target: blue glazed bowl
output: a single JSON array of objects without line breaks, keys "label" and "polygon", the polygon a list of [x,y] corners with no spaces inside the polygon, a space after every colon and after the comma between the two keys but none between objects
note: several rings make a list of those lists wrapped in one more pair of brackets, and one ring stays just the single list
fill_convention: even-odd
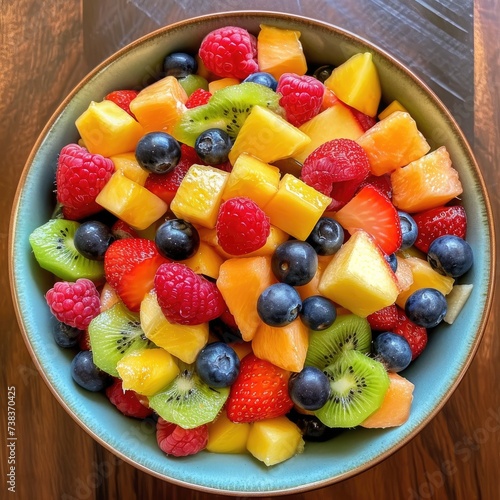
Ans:
[{"label": "blue glazed bowl", "polygon": [[[30,353],[42,376],[55,396],[73,418],[95,439],[122,459],[153,475],[176,484],[204,491],[234,495],[259,496],[300,492],[328,485],[356,474],[376,464],[403,446],[421,430],[443,406],[465,373],[479,345],[491,303],[494,272],[494,242],[491,211],[482,176],[467,142],[453,118],[429,88],[392,57],[370,43],[331,25],[303,17],[267,12],[235,12],[200,17],[170,25],[138,40],[115,54],[89,74],[60,105],[37,141],[22,174],[12,212],[10,236],[10,265],[11,287],[18,320]],[[75,385],[70,375],[71,353],[58,348],[51,339],[51,318],[43,296],[52,283],[51,276],[37,266],[27,238],[33,230],[48,220],[53,209],[53,193],[55,165],[60,148],[78,138],[75,120],[87,107],[91,100],[100,100],[109,92],[118,88],[138,88],[157,72],[165,53],[190,47],[195,51],[206,32],[225,25],[238,25],[257,33],[260,23],[299,30],[308,61],[321,63],[328,53],[329,63],[338,64],[357,52],[368,51],[373,53],[383,88],[383,98],[387,103],[397,98],[409,111],[432,146],[446,145],[465,188],[462,200],[468,215],[468,239],[474,251],[475,264],[462,281],[474,285],[471,296],[454,325],[441,325],[431,334],[427,349],[403,374],[416,385],[411,416],[402,427],[384,430],[357,429],[348,431],[326,443],[307,443],[304,453],[269,469],[249,455],[226,455],[204,452],[183,460],[166,457],[157,446],[153,426],[123,416],[100,394],[89,393]],[[443,364],[443,355],[452,343],[453,353]]]}]

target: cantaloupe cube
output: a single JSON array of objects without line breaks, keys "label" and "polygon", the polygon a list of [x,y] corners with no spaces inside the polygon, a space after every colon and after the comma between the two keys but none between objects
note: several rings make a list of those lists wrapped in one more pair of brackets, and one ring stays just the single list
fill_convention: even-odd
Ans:
[{"label": "cantaloupe cube", "polygon": [[303,301],[307,298],[316,295],[321,295],[318,288],[320,280],[324,270],[332,260],[333,256],[329,255],[330,256],[318,256],[318,264],[316,272],[314,276],[307,284],[295,287],[300,296]]},{"label": "cantaloupe cube", "polygon": [[229,420],[225,411],[222,411],[215,421],[208,424],[208,442],[206,448],[207,452],[237,454],[246,452],[246,446],[248,437],[250,430],[250,423],[236,423]]},{"label": "cantaloupe cube", "polygon": [[396,278],[378,246],[370,235],[361,229],[352,234],[350,238],[333,257],[330,263],[324,271],[318,287],[321,294],[359,316],[364,317],[389,305],[393,304],[398,296],[399,290]]},{"label": "cantaloupe cube", "polygon": [[124,153],[110,157],[114,165],[116,170],[120,170],[126,177],[132,180],[143,187],[149,174],[150,173],[141,167],[136,159],[134,151],[128,153]]}]

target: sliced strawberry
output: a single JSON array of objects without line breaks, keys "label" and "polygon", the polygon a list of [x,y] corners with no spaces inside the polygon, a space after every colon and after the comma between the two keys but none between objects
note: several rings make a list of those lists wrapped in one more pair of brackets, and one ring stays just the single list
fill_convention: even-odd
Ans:
[{"label": "sliced strawberry", "polygon": [[188,109],[200,106],[201,105],[207,104],[212,95],[209,91],[204,89],[200,88],[193,92],[185,103],[185,105]]},{"label": "sliced strawberry", "polygon": [[426,328],[417,325],[410,320],[408,318],[405,313],[401,308],[397,307],[397,321],[393,332],[403,336],[409,343],[412,353],[412,360],[418,357],[426,347],[428,338]]},{"label": "sliced strawberry", "polygon": [[106,280],[115,290],[128,309],[132,311],[139,311],[141,302],[145,295],[154,287],[154,277],[158,268],[162,264],[170,261],[159,254],[154,241],[143,238],[127,238],[118,240],[112,243],[105,254],[104,265]]},{"label": "sliced strawberry", "polygon": [[390,178],[390,175],[386,174],[385,175],[377,176],[371,174],[363,181],[362,181],[359,187],[360,189],[366,185],[371,185],[375,187],[382,193],[392,200],[392,186]]},{"label": "sliced strawberry", "polygon": [[467,222],[465,209],[461,206],[442,206],[412,215],[418,227],[418,236],[414,246],[427,254],[430,244],[437,238],[444,235],[454,235],[465,239],[467,226]]},{"label": "sliced strawberry", "polygon": [[398,317],[397,306],[393,304],[373,313],[367,317],[369,323],[372,330],[379,331],[386,331],[390,332],[393,331],[396,326],[398,321]]},{"label": "sliced strawberry", "polygon": [[388,198],[373,186],[367,185],[360,190],[345,206],[335,213],[334,218],[351,234],[358,229],[362,229],[371,234],[382,250],[388,255],[394,253],[401,245],[402,237],[399,217],[397,211]]},{"label": "sliced strawberry", "polygon": [[110,93],[106,95],[105,100],[110,100],[116,104],[128,113],[135,118],[134,114],[130,111],[130,102],[138,95],[138,91],[132,90],[118,90]]}]

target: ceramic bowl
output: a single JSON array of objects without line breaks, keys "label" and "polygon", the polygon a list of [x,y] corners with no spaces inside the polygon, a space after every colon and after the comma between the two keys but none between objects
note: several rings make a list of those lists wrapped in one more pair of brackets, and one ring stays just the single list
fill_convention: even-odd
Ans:
[{"label": "ceramic bowl", "polygon": [[[114,54],[85,78],[63,102],[52,117],[37,141],[22,174],[12,213],[10,240],[10,268],[13,298],[20,326],[28,348],[41,374],[55,396],[68,412],[93,438],[124,460],[153,475],[176,484],[204,491],[249,496],[295,493],[325,486],[354,475],[380,462],[412,439],[439,411],[457,386],[470,363],[481,339],[491,301],[493,272],[493,233],[490,208],[482,176],[467,142],[453,118],[430,89],[390,55],[368,42],[329,24],[306,18],[267,12],[235,12],[200,17],[176,23],[147,35]],[[249,455],[227,455],[204,452],[183,460],[166,457],[157,446],[153,426],[121,416],[102,394],[90,393],[76,386],[70,375],[70,364],[73,353],[58,348],[51,339],[51,318],[43,295],[51,285],[51,277],[39,268],[32,254],[28,240],[29,234],[49,218],[53,208],[54,172],[58,153],[62,147],[78,138],[74,122],[92,100],[100,100],[109,92],[118,88],[137,88],[151,81],[166,54],[176,50],[196,50],[206,32],[225,25],[238,25],[256,33],[262,22],[280,27],[299,30],[308,62],[338,64],[360,51],[371,51],[381,79],[384,101],[388,103],[397,98],[410,112],[433,147],[445,144],[465,186],[462,200],[468,215],[468,239],[474,251],[475,264],[462,281],[474,285],[471,296],[454,324],[440,326],[431,334],[427,350],[403,373],[416,385],[410,419],[400,427],[384,430],[357,429],[347,431],[327,443],[307,443],[304,453],[269,469]]]}]

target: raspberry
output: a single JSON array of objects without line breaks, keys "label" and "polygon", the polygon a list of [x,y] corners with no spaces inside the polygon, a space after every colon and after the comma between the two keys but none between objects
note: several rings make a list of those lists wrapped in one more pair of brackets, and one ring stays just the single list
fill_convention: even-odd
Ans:
[{"label": "raspberry", "polygon": [[201,105],[207,104],[212,94],[208,91],[204,89],[200,88],[193,92],[185,103],[185,106],[189,109],[194,108]]},{"label": "raspberry", "polygon": [[138,91],[132,90],[118,90],[112,92],[105,96],[105,99],[113,102],[128,113],[135,119],[135,115],[131,112],[130,107],[130,102],[138,95]]},{"label": "raspberry", "polygon": [[203,40],[200,46],[199,55],[202,61],[208,70],[220,77],[228,77],[237,78],[243,80],[252,73],[258,71],[258,64],[256,60],[257,52],[257,45],[256,38],[246,30],[238,27],[228,26],[210,32]]},{"label": "raspberry", "polygon": [[67,282],[63,281],[55,283],[53,287],[46,294],[46,300],[53,315],[60,321],[65,324],[82,330],[86,329],[92,319],[100,313],[100,296],[93,282],[85,278],[81,278],[74,282]]},{"label": "raspberry", "polygon": [[285,73],[279,77],[276,92],[282,95],[280,99],[279,103],[285,110],[287,120],[293,125],[298,127],[318,114],[321,108],[323,102],[324,86],[320,81],[313,77],[305,75],[303,77],[293,73]]},{"label": "raspberry", "polygon": [[205,424],[192,429],[185,429],[175,424],[166,421],[159,416],[156,429],[156,434],[157,442],[161,450],[168,455],[172,455],[178,457],[193,455],[199,452],[205,448],[208,441],[208,426]]},{"label": "raspberry", "polygon": [[116,378],[111,385],[106,388],[106,395],[112,404],[122,413],[126,416],[140,419],[144,419],[153,413],[153,410],[143,405],[135,392],[131,390],[123,390],[122,383],[122,379]]},{"label": "raspberry", "polygon": [[102,207],[94,201],[97,196],[114,172],[114,163],[109,159],[97,154],[91,154],[84,148],[76,144],[71,144],[66,146],[61,150],[58,161],[56,174],[57,200],[63,207],[64,218],[71,220],[78,220],[101,211]]},{"label": "raspberry", "polygon": [[263,210],[259,208],[257,204],[249,198],[241,197],[227,199],[220,207],[216,225],[216,229],[218,241],[224,251],[233,255],[243,255],[259,249],[265,244],[270,232],[270,224],[269,219]]},{"label": "raspberry", "polygon": [[211,320],[221,315],[227,307],[215,283],[196,273],[184,264],[173,262],[160,265],[154,279],[154,285],[157,295],[158,302],[166,318],[172,322],[187,325],[197,325]]}]

